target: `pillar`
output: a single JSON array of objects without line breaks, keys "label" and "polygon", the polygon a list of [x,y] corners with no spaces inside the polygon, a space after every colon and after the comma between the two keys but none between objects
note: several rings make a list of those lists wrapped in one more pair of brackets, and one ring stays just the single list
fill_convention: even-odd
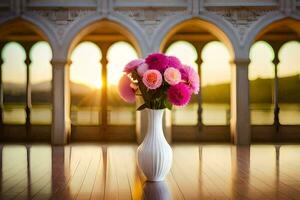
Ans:
[{"label": "pillar", "polygon": [[273,94],[274,112],[274,120],[273,124],[277,132],[279,131],[280,124],[279,117],[280,110],[279,103],[279,86],[278,69],[279,59],[278,54],[281,47],[284,43],[284,41],[268,41],[268,42],[272,47],[274,51],[274,58],[272,62],[273,62],[274,66],[274,77],[273,90]]},{"label": "pillar", "polygon": [[[201,64],[202,66],[203,61],[201,57],[201,53],[203,48],[206,44],[205,42],[193,42],[193,43],[195,46],[197,53],[198,57],[196,61],[198,69],[199,80],[199,84],[202,88],[202,69]],[[197,113],[198,119],[198,125],[199,129],[201,129],[203,125],[202,112],[203,112],[202,103],[203,103],[202,92],[201,88],[200,88],[199,92],[197,96],[198,109]]]},{"label": "pillar", "polygon": [[237,58],[232,63],[232,67],[231,98],[231,121],[230,126],[232,143],[240,145],[246,145],[250,144],[251,140],[250,122],[249,99],[249,88],[248,71],[248,67],[250,60],[247,58]]},{"label": "pillar", "polygon": [[[3,102],[4,96],[3,84],[2,69],[3,62],[2,58],[1,54],[2,56],[2,50],[4,45],[2,42],[0,45],[0,131],[3,125],[3,116],[4,106]],[[2,134],[2,131],[1,132]]]},{"label": "pillar", "polygon": [[26,124],[25,122],[26,128],[26,133],[27,139],[29,139],[31,124],[31,112],[32,108],[31,91],[30,66],[31,62],[30,57],[30,51],[33,45],[33,43],[31,42],[29,43],[24,43],[23,45],[25,50],[26,56],[25,62],[26,66],[26,103],[25,107],[26,117]]},{"label": "pillar", "polygon": [[[203,102],[202,93],[201,87],[199,91],[199,92],[197,96],[198,110],[197,109],[198,123],[198,127],[201,128],[203,124],[202,114],[203,112],[202,104]],[[202,61],[201,54],[198,54],[198,58],[196,62],[197,62],[199,78],[199,82],[200,88],[202,85],[202,78],[201,80],[202,74],[202,67],[201,69]]]},{"label": "pillar", "polygon": [[3,182],[3,151],[4,145],[0,145],[0,192],[2,192]]},{"label": "pillar", "polygon": [[111,43],[99,43],[98,45],[100,49],[102,54],[101,65],[101,79],[102,83],[101,94],[101,121],[102,131],[104,132],[104,136],[106,136],[107,131],[108,119],[108,98],[107,91],[108,87],[107,78],[107,63],[108,65],[107,54],[108,50],[111,45]]},{"label": "pillar", "polygon": [[53,60],[52,63],[53,75],[52,82],[53,102],[52,129],[51,142],[55,145],[62,145],[66,144],[71,131],[70,108],[70,98],[69,75],[69,70],[70,62],[63,60]]},{"label": "pillar", "polygon": [[277,132],[279,129],[280,124],[279,119],[279,114],[280,110],[279,105],[279,89],[278,72],[278,67],[279,61],[277,53],[279,52],[275,52],[275,57],[273,61],[274,67],[274,84],[273,93],[274,111],[274,125]]}]

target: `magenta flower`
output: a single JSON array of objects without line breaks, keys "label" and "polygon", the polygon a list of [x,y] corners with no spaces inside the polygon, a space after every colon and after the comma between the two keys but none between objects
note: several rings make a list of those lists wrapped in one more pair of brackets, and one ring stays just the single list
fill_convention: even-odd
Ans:
[{"label": "magenta flower", "polygon": [[184,83],[179,83],[179,84],[171,86],[170,87],[167,91],[167,95],[169,102],[173,104],[173,105],[180,106],[185,106],[189,101],[191,97],[191,91],[188,86]]},{"label": "magenta flower", "polygon": [[119,81],[118,87],[119,93],[122,99],[126,102],[130,103],[134,103],[135,101],[135,92],[133,88],[132,90],[131,83],[132,83],[129,77],[125,75],[123,75]]},{"label": "magenta flower", "polygon": [[161,71],[159,72],[164,72],[164,71],[167,67],[169,60],[168,62],[168,57],[165,55],[161,53],[152,53],[154,54],[150,54],[145,60],[149,67],[149,69],[155,69]]},{"label": "magenta flower", "polygon": [[144,73],[143,78],[142,80],[144,84],[148,89],[152,89],[152,90],[160,87],[162,83],[162,77],[161,73],[157,70],[151,69],[153,70],[148,70]]},{"label": "magenta flower", "polygon": [[179,69],[183,67],[180,61],[177,57],[173,56],[168,56],[168,65],[169,67],[173,67],[177,69]]},{"label": "magenta flower", "polygon": [[183,68],[179,69],[181,73],[181,76],[182,80],[186,81],[186,82],[190,88],[192,92],[192,93],[197,94],[199,91],[200,84],[199,81],[199,76],[195,70],[192,67],[184,65]]},{"label": "magenta flower", "polygon": [[145,62],[144,59],[137,59],[130,61],[125,67],[123,71],[128,74],[132,72],[134,70],[140,65]]},{"label": "magenta flower", "polygon": [[147,63],[143,63],[139,65],[137,69],[137,71],[140,77],[141,76],[142,77],[145,72],[149,69],[149,67]]},{"label": "magenta flower", "polygon": [[164,77],[165,81],[171,85],[175,85],[179,83],[181,80],[181,74],[179,70],[173,67],[170,67],[166,69],[164,73]]}]

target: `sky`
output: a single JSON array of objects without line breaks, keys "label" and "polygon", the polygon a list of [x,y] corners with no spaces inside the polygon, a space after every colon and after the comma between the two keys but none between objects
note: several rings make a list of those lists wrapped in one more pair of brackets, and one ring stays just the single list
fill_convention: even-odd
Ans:
[{"label": "sky", "polygon": [[[229,62],[230,58],[228,50],[223,43],[216,41],[208,43],[203,49],[199,56],[192,44],[184,41],[177,41],[170,46],[166,52],[169,55],[175,55],[185,64],[189,65],[197,69],[196,60],[200,55],[203,61],[202,66],[202,85],[215,84],[229,82],[231,78]],[[71,55],[72,64],[70,68],[70,77],[71,81],[89,86],[95,88],[101,88],[101,66],[100,61],[102,57],[101,51],[96,45],[91,42],[83,42],[76,47]],[[3,81],[8,82],[21,83],[25,84],[26,78],[26,66],[24,62],[26,58],[25,52],[23,48],[20,44],[13,42],[9,42],[4,48],[1,54],[3,61]],[[273,78],[274,65],[272,63],[274,56],[273,48],[265,42],[259,41],[252,46],[250,52],[249,79],[252,80],[259,78]],[[33,84],[51,80],[52,74],[50,61],[52,57],[51,49],[48,43],[44,42],[38,42],[31,48],[30,55],[31,81]],[[116,84],[122,74],[122,70],[127,62],[138,57],[137,53],[131,45],[125,42],[117,42],[109,48],[107,57],[109,62],[107,67],[108,73],[108,81],[109,85]],[[291,76],[289,75],[300,74],[300,42],[293,41],[283,44],[278,54],[280,61],[278,68],[278,73],[280,77]]]}]

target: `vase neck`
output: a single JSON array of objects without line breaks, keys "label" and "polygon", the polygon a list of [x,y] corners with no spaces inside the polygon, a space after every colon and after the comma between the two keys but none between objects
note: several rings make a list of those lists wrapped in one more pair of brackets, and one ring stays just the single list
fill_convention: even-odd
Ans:
[{"label": "vase neck", "polygon": [[157,110],[148,109],[148,134],[146,135],[154,134],[154,137],[164,137],[163,132],[162,119],[164,110],[163,109]]}]

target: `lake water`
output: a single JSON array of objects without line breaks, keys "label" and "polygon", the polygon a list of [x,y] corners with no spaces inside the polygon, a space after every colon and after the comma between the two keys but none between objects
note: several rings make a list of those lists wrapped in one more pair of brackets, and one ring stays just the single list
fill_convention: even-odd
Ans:
[{"label": "lake water", "polygon": [[[203,123],[207,125],[225,125],[230,123],[230,106],[227,104],[203,104],[203,111],[202,115]],[[97,108],[81,107],[72,110],[71,115],[72,124],[86,125],[91,124],[95,125],[99,124],[99,115],[101,111]],[[183,108],[175,108],[172,112],[172,123],[178,125],[197,125],[197,111],[198,107],[197,104],[191,104]],[[273,111],[273,106],[270,104],[253,104],[251,107],[251,124],[272,124],[274,116]],[[135,111],[133,107],[126,107],[124,108],[110,108],[108,115],[108,123],[117,125],[126,124],[135,124]],[[300,124],[300,104],[280,104],[280,124]],[[23,106],[18,105],[16,106],[11,105],[5,106],[4,115],[4,122],[8,124],[24,124],[26,117],[25,111]],[[51,106],[47,105],[33,105],[32,113],[31,116],[32,124],[51,124],[52,117]]]},{"label": "lake water", "polygon": [[[25,124],[26,120],[26,116],[25,107],[24,107],[20,105],[15,106],[13,105],[9,105],[8,107],[4,106],[4,112],[3,117],[4,123],[11,124]],[[31,123],[34,124],[51,124],[52,120],[52,109],[50,105],[33,105],[31,112]]]},{"label": "lake water", "polygon": [[[86,125],[90,124],[93,125],[97,125],[101,124],[101,111],[99,108],[91,107],[73,107],[71,110],[71,118],[72,124],[81,125]],[[135,107],[126,107],[124,108],[108,108],[108,124],[117,125],[131,125],[135,124]]]}]

